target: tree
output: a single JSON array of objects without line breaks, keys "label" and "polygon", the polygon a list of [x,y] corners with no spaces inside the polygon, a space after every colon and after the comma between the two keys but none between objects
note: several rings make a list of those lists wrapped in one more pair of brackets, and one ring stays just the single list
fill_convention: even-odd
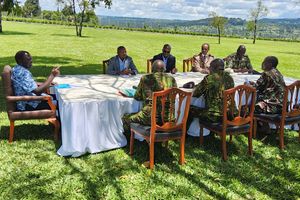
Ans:
[{"label": "tree", "polygon": [[250,10],[250,20],[247,25],[249,30],[253,31],[253,44],[255,44],[256,38],[257,36],[258,20],[263,17],[267,15],[268,11],[268,8],[262,4],[262,0],[258,0],[257,3],[257,7],[253,9]]},{"label": "tree", "polygon": [[218,42],[220,45],[221,35],[221,34],[224,30],[225,24],[226,24],[228,20],[224,17],[220,16],[218,16],[216,12],[211,12],[209,15],[209,17],[213,18],[211,20],[211,25],[215,28],[217,28],[218,34],[218,38],[219,38]]},{"label": "tree", "polygon": [[41,8],[39,4],[39,0],[26,0],[26,3],[25,1],[23,9],[25,17],[35,17],[40,15],[41,13]]},{"label": "tree", "polygon": [[57,10],[58,12],[62,10],[61,9],[64,3],[64,0],[56,0]]},{"label": "tree", "polygon": [[[76,35],[80,37],[82,36],[82,33],[83,23],[86,16],[86,13],[90,11],[94,11],[95,7],[100,5],[101,1],[102,2],[106,5],[104,6],[109,8],[112,4],[112,0],[72,0],[68,0],[70,5],[71,5],[73,12],[74,20],[76,31]],[[79,8],[79,15],[77,18],[76,8]]]},{"label": "tree", "polygon": [[9,15],[11,13],[14,8],[14,7],[18,5],[18,2],[15,0],[0,0],[0,33],[4,32],[3,31],[2,28],[2,11],[7,11]]}]

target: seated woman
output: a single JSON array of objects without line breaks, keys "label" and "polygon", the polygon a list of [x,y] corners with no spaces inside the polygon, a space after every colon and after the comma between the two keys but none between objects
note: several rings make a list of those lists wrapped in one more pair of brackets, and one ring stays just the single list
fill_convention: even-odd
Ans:
[{"label": "seated woman", "polygon": [[274,56],[269,56],[264,59],[262,64],[262,68],[264,72],[262,74],[256,83],[252,82],[249,83],[256,88],[257,92],[257,100],[255,108],[255,112],[258,113],[274,114],[278,114],[282,112],[282,108],[284,91],[285,83],[282,74],[278,71],[277,67],[278,63],[278,59]]},{"label": "seated woman", "polygon": [[223,111],[222,107],[223,103],[223,91],[234,87],[234,83],[233,79],[229,73],[224,71],[224,63],[222,59],[214,59],[211,63],[209,69],[209,75],[205,76],[203,80],[198,84],[196,86],[193,92],[193,97],[198,97],[203,96],[205,100],[205,109],[193,106],[190,107],[189,122],[194,118],[199,118],[203,121],[214,122],[220,122],[222,119]]},{"label": "seated woman", "polygon": [[[53,68],[49,76],[46,81],[39,86],[35,82],[29,69],[32,67],[32,58],[29,52],[25,51],[18,51],[15,56],[15,58],[17,65],[12,68],[12,72],[11,77],[15,94],[17,96],[22,96],[27,95],[31,96],[40,95],[47,90],[54,78],[60,74],[59,67]],[[46,109],[50,109],[50,107],[46,101],[27,101],[29,102],[22,101],[18,101],[17,104],[17,110],[22,111],[28,111]]]}]

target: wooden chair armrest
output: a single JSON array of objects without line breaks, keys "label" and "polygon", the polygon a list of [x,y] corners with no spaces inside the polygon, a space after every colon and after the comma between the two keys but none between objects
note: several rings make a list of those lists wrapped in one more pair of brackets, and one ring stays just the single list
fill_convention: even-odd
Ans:
[{"label": "wooden chair armrest", "polygon": [[51,102],[51,96],[47,96],[49,95],[45,96],[7,96],[6,99],[8,102],[26,101],[46,101],[50,100]]}]

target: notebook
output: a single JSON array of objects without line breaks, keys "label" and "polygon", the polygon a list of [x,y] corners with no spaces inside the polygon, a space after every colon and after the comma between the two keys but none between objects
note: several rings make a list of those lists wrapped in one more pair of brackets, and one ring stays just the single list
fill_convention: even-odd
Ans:
[{"label": "notebook", "polygon": [[122,96],[129,97],[134,97],[136,90],[137,89],[120,89],[119,92]]}]

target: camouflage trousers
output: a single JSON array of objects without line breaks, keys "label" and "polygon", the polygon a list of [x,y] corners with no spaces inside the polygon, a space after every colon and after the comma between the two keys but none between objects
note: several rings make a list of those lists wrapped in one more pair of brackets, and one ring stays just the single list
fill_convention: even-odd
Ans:
[{"label": "camouflage trousers", "polygon": [[256,103],[255,108],[255,113],[259,113],[272,114],[280,114],[282,111],[282,106],[277,104],[273,104],[267,103],[263,101],[260,101]]},{"label": "camouflage trousers", "polygon": [[144,106],[140,112],[132,114],[127,114],[123,116],[122,120],[123,122],[124,132],[130,132],[130,123],[138,123],[142,125],[151,125],[151,111],[152,107],[150,106]]},{"label": "camouflage trousers", "polygon": [[193,118],[199,118],[200,121],[213,122],[211,123],[217,122],[221,122],[222,118],[222,116],[218,113],[214,112],[214,113],[211,112],[207,109],[194,106],[193,107],[191,104],[188,118],[187,127],[189,127],[189,126],[193,120]]}]

